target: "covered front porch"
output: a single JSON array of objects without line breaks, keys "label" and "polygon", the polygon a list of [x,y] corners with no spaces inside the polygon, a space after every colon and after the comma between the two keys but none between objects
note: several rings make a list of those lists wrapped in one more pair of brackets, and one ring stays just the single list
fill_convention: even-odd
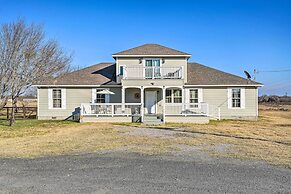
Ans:
[{"label": "covered front porch", "polygon": [[122,86],[120,93],[120,102],[117,103],[105,102],[82,103],[80,109],[80,121],[83,122],[90,120],[90,121],[103,122],[111,121],[122,122],[138,122],[159,121],[162,123],[169,122],[195,122],[204,123],[209,121],[209,107],[207,103],[199,102],[190,102],[187,98],[187,93],[184,87],[158,86]]}]

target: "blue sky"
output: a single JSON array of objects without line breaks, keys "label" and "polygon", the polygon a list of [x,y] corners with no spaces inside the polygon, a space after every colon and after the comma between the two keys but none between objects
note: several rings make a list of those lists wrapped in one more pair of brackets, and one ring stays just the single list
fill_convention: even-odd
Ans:
[{"label": "blue sky", "polygon": [[275,70],[291,70],[291,1],[275,0],[277,1],[266,0],[258,1],[254,0],[224,1],[213,0],[189,1],[184,0],[174,1],[168,0],[124,1],[63,1],[9,0],[0,0],[0,23],[10,22],[22,17],[28,22],[33,22],[43,24],[47,37],[57,39],[65,50],[74,53],[73,67],[83,67],[105,61],[113,61],[111,54],[146,43],[157,43],[193,54],[190,60],[242,76],[244,70],[251,72],[256,68],[259,72],[256,80],[266,85],[260,90],[260,94],[278,94],[282,95],[286,92],[291,95],[291,71],[275,73],[262,71]]}]

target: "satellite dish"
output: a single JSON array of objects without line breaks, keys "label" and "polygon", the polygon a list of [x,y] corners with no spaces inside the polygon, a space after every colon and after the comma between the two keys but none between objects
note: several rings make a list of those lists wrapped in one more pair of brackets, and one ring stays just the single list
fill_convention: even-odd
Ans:
[{"label": "satellite dish", "polygon": [[251,75],[246,71],[244,71],[244,72],[247,77],[247,79],[251,80],[249,79],[251,79]]}]

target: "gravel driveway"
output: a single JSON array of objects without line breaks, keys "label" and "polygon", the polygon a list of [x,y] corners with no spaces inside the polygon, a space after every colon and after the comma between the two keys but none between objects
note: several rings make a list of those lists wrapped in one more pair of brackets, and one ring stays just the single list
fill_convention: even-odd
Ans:
[{"label": "gravel driveway", "polygon": [[224,159],[211,157],[206,159],[205,157],[189,158],[181,156],[148,156],[118,152],[110,152],[112,153],[94,154],[88,154],[69,156],[48,157],[35,159],[0,159],[0,193],[226,193],[262,193],[291,192],[291,170],[256,162],[249,163],[231,159]]}]

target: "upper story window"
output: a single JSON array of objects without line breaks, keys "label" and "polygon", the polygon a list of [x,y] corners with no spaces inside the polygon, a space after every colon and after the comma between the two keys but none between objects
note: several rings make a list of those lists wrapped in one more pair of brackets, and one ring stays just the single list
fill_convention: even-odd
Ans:
[{"label": "upper story window", "polygon": [[52,91],[53,95],[52,96],[53,104],[53,108],[62,108],[62,94],[61,89],[53,89]]},{"label": "upper story window", "polygon": [[145,66],[148,67],[160,67],[160,59],[146,59],[145,62]]},{"label": "upper story window", "polygon": [[123,76],[124,74],[124,66],[120,66],[119,69],[119,75]]},{"label": "upper story window", "polygon": [[156,78],[157,78],[161,77],[160,64],[160,59],[146,59],[145,62],[145,78],[149,79]]},{"label": "upper story window", "polygon": [[241,106],[241,89],[237,88],[233,89],[232,90],[232,107],[235,108],[240,108]]}]

